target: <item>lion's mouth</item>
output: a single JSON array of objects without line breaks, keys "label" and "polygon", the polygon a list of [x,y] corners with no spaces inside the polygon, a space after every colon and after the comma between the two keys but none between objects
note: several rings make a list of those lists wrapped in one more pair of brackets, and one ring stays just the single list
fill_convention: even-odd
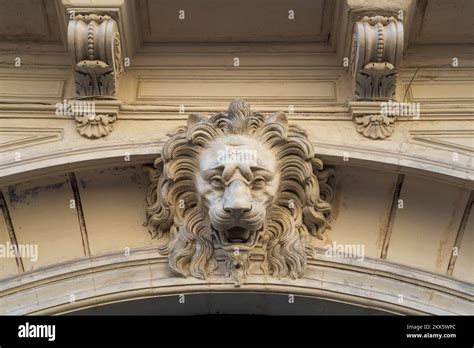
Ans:
[{"label": "lion's mouth", "polygon": [[241,227],[238,226],[224,231],[225,236],[227,240],[233,243],[246,243],[250,237],[250,230],[245,229]]},{"label": "lion's mouth", "polygon": [[236,247],[242,250],[246,250],[254,248],[258,241],[261,230],[252,230],[244,228],[239,226],[234,227],[229,229],[223,230],[217,230],[213,228],[214,235],[215,235],[219,243],[224,250],[232,250],[236,248]]}]

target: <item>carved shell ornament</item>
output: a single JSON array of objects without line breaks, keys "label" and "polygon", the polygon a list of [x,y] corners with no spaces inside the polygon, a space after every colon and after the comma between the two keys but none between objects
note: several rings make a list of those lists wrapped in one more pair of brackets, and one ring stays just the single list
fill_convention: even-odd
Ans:
[{"label": "carved shell ornament", "polygon": [[260,273],[280,278],[285,277],[296,278],[301,277],[314,250],[309,239],[311,235],[321,238],[331,219],[332,181],[334,177],[333,169],[323,169],[323,162],[315,156],[313,147],[304,130],[294,125],[289,125],[285,114],[281,112],[269,115],[252,112],[245,101],[237,99],[230,104],[227,112],[217,114],[209,118],[199,115],[189,115],[186,126],[179,128],[164,144],[161,156],[157,158],[153,166],[145,167],[151,181],[147,194],[147,223],[149,232],[158,239],[166,235],[166,241],[158,250],[169,257],[169,265],[171,269],[181,275],[204,279],[214,274],[225,274],[231,276],[237,286],[244,283],[254,264],[260,266]]},{"label": "carved shell ornament", "polygon": [[95,139],[100,138],[109,134],[113,129],[113,124],[116,120],[117,116],[113,114],[99,114],[91,116],[87,115],[76,116],[76,126],[79,134],[88,138]]},{"label": "carved shell ornament", "polygon": [[390,136],[394,132],[394,127],[395,117],[377,114],[371,115],[358,116],[355,120],[357,125],[357,131],[365,136],[365,137],[373,139],[384,139]]}]

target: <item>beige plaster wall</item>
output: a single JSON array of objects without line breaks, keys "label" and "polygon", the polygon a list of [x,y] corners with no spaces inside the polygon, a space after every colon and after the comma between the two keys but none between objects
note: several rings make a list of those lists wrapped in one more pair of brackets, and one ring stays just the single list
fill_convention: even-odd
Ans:
[{"label": "beige plaster wall", "polygon": [[[395,262],[439,273],[446,272],[452,250],[463,213],[470,192],[462,188],[455,187],[423,178],[407,177],[404,182],[400,198],[403,202],[403,208],[397,210],[387,257],[388,261]],[[473,234],[473,230],[466,230],[465,234]]]},{"label": "beige plaster wall", "polygon": [[147,178],[140,167],[126,166],[119,167],[82,171],[76,174],[83,207],[90,247],[92,255],[114,251],[125,250],[140,247],[152,246],[156,240],[151,239],[146,227],[144,225],[145,221],[145,200],[147,185]]},{"label": "beige plaster wall", "polygon": [[35,262],[28,258],[22,258],[26,271],[74,258],[84,257],[84,252],[76,209],[70,204],[74,198],[67,175],[62,175],[40,180],[34,180],[8,187],[4,192],[15,232],[19,244],[38,245],[38,260]]}]

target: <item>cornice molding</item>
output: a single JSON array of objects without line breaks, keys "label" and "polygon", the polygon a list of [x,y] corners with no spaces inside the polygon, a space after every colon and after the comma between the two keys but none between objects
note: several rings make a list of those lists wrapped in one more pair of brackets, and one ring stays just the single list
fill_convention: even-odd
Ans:
[{"label": "cornice molding", "polygon": [[[12,182],[28,176],[28,171],[60,170],[65,166],[90,166],[92,161],[102,161],[106,163],[113,158],[119,158],[123,163],[123,157],[126,152],[133,158],[160,153],[163,138],[167,132],[183,123],[188,113],[198,112],[209,114],[222,110],[212,104],[186,108],[186,113],[179,113],[179,106],[139,105],[126,105],[117,100],[95,100],[96,114],[119,115],[124,127],[114,122],[115,130],[107,136],[107,141],[97,140],[92,142],[77,134],[74,117],[55,115],[56,106],[52,104],[47,105],[22,102],[13,104],[0,103],[0,118],[5,131],[13,130],[21,128],[27,131],[58,129],[62,130],[63,138],[48,143],[21,147],[21,161],[15,161],[16,150],[5,147],[6,152],[1,153],[0,176],[4,177],[1,182]],[[422,116],[416,120],[406,117],[400,117],[398,121],[399,131],[392,138],[377,142],[357,136],[356,130],[347,123],[359,116],[376,114],[382,102],[364,101],[354,101],[349,104],[349,108],[340,106],[328,107],[306,107],[293,114],[288,114],[289,121],[298,121],[308,132],[310,138],[320,154],[334,159],[334,163],[344,164],[343,160],[344,152],[350,153],[350,161],[365,161],[365,165],[371,162],[380,167],[387,165],[391,167],[387,170],[413,170],[428,176],[449,176],[453,179],[473,180],[472,160],[461,151],[457,162],[452,162],[453,150],[452,144],[445,147],[440,143],[435,147],[425,142],[409,143],[410,132],[438,131],[442,135],[444,128],[453,131],[465,129],[474,118],[474,108],[468,103],[443,104],[435,103],[423,104]],[[275,106],[262,107],[258,103],[256,107],[264,113],[270,113],[278,110]],[[327,139],[327,134],[334,134],[332,140]],[[430,150],[428,158],[425,150]],[[94,134],[101,134],[98,129]]]}]

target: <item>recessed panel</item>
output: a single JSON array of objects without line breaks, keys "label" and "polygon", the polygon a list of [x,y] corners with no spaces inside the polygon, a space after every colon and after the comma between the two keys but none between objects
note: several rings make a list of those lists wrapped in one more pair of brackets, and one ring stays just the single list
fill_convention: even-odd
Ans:
[{"label": "recessed panel", "polygon": [[137,10],[141,25],[142,38],[145,43],[187,43],[200,42],[204,43],[235,42],[327,42],[329,38],[329,27],[332,22],[332,15],[335,2],[331,1],[317,0],[310,1],[304,0],[247,0],[233,1],[211,0],[157,0],[155,1],[137,1]]},{"label": "recessed panel", "polygon": [[47,0],[17,0],[13,1],[7,0],[0,0],[0,41],[42,41],[51,42],[60,40],[60,32],[58,20],[55,8],[55,2]]},{"label": "recessed panel", "polygon": [[347,166],[339,166],[337,170],[337,181],[334,204],[334,216],[331,230],[327,233],[330,237],[328,243],[347,244],[363,247],[365,256],[378,259],[381,251],[392,199],[393,192],[397,179],[397,173],[392,173]]},{"label": "recessed panel", "polygon": [[9,186],[7,191],[6,198],[10,211],[12,222],[17,238],[18,243],[31,248],[37,248],[37,258],[34,254],[34,249],[30,249],[32,254],[22,258],[24,266],[26,271],[50,264],[85,256],[82,242],[77,213],[74,202],[74,197],[67,174]]},{"label": "recessed panel", "polygon": [[207,104],[211,102],[219,101],[228,103],[237,96],[244,98],[248,101],[270,101],[274,104],[283,103],[287,109],[287,105],[298,105],[319,102],[335,102],[337,97],[338,76],[316,77],[311,75],[294,77],[284,76],[251,77],[244,74],[240,76],[217,70],[214,77],[205,77],[201,80],[190,77],[173,79],[156,76],[144,77],[139,77],[137,83],[136,101],[151,103],[174,103],[186,105],[198,102]]},{"label": "recessed panel", "polygon": [[404,207],[397,209],[390,244],[388,250],[387,260],[393,262],[433,272],[445,274],[446,272],[458,229],[469,194],[468,190],[420,177],[410,176],[405,178],[400,198]]},{"label": "recessed panel", "polygon": [[474,2],[471,0],[427,0],[419,1],[415,15],[414,42],[424,44],[465,44],[474,42],[474,22],[472,19],[474,12]]},{"label": "recessed panel", "polygon": [[144,224],[146,220],[145,215],[145,200],[148,181],[141,167],[124,166],[86,171],[76,173],[89,239],[91,254],[98,254],[111,251],[128,250],[133,248],[150,246],[153,241]]}]

